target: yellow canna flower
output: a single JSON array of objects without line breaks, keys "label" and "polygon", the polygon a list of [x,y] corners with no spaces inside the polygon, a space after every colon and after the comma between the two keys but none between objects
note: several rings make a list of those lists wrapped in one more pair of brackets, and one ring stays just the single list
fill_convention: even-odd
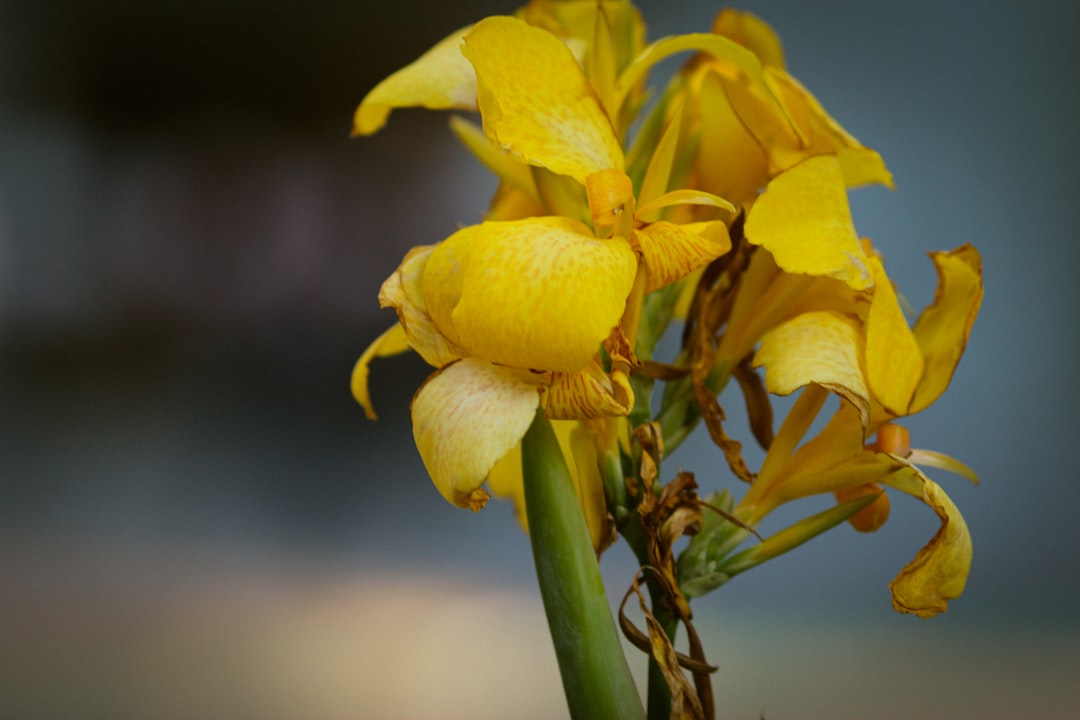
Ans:
[{"label": "yellow canna flower", "polygon": [[[917,497],[931,507],[943,523],[937,534],[891,584],[895,609],[928,617],[946,609],[947,601],[961,594],[971,562],[971,538],[961,515],[944,491],[916,466],[940,467],[977,481],[975,474],[959,461],[930,451],[910,450],[905,431],[891,421],[925,408],[944,390],[963,351],[982,297],[981,265],[978,253],[968,245],[954,251],[932,255],[940,277],[936,298],[911,331],[903,317],[896,295],[877,257],[867,256],[876,281],[865,317],[829,311],[803,312],[766,333],[753,362],[766,368],[766,388],[783,395],[806,387],[778,432],[760,472],[738,508],[754,524],[779,505],[805,496],[833,492],[842,500],[877,482]],[[796,449],[824,401],[827,388],[845,400],[820,435]],[[888,514],[887,505],[867,508],[880,514],[862,529],[875,530]],[[877,442],[866,446],[863,439],[877,433]]]},{"label": "yellow canna flower", "polygon": [[[687,225],[639,220],[621,146],[600,97],[567,44],[549,32],[508,16],[484,19],[465,34],[462,52],[475,70],[476,90],[486,136],[514,159],[552,174],[554,184],[575,183],[584,196],[591,227],[575,217],[549,216],[486,222],[462,229],[438,245],[413,249],[380,291],[380,304],[396,309],[407,343],[439,370],[418,390],[412,405],[414,435],[424,463],[441,494],[458,506],[480,509],[489,497],[481,487],[495,463],[518,443],[539,406],[549,418],[577,419],[626,415],[634,402],[628,379],[642,297],[704,265],[731,247],[723,221]],[[674,204],[694,203],[734,210],[726,201],[703,192],[662,192],[666,183],[655,180],[661,169],[653,171],[640,212],[652,214]],[[357,363],[355,395],[366,401],[366,363],[383,352],[383,340]],[[610,358],[610,369],[599,362],[601,344]]]}]

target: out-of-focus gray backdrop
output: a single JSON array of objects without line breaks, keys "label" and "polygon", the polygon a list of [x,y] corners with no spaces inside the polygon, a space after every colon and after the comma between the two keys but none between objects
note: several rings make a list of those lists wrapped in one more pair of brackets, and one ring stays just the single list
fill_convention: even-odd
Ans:
[{"label": "out-of-focus gray backdrop", "polygon": [[[351,364],[393,315],[377,309],[376,290],[409,246],[434,242],[480,216],[494,184],[452,140],[442,114],[399,111],[375,138],[348,140],[351,113],[367,89],[454,29],[484,15],[513,10],[514,2],[276,2],[3,0],[0,4],[0,493],[0,716],[30,718],[549,718],[566,714],[524,538],[504,504],[474,515],[448,506],[431,487],[412,445],[406,404],[427,370],[414,356],[379,362],[372,369],[379,422],[367,422],[347,391]],[[951,452],[981,471],[982,487],[937,474],[968,519],[977,549],[967,592],[946,615],[926,622],[892,613],[886,584],[937,528],[929,509],[897,496],[889,525],[870,537],[843,528],[695,603],[714,663],[722,718],[1066,718],[1080,711],[1080,626],[1076,614],[1080,536],[1074,432],[1078,432],[1077,212],[1080,5],[1070,2],[775,2],[743,3],[769,20],[783,37],[791,70],[851,132],[883,153],[899,190],[864,189],[852,195],[857,227],[884,251],[891,274],[917,309],[930,302],[935,278],[924,251],[974,242],[984,254],[988,295],[949,394],[911,423],[915,445]],[[642,1],[653,36],[707,29],[719,3]],[[707,488],[725,483],[720,456],[703,440],[673,457]],[[611,594],[621,594],[633,570],[624,550],[603,560]]]}]

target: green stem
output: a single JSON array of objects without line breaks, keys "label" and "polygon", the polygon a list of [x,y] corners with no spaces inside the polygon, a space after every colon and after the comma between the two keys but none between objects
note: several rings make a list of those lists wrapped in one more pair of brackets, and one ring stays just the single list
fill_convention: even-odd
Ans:
[{"label": "green stem", "polygon": [[550,423],[539,412],[522,441],[523,476],[529,531],[541,592],[571,716],[575,720],[645,720],[644,711],[625,657],[603,585],[597,561],[570,474]]}]

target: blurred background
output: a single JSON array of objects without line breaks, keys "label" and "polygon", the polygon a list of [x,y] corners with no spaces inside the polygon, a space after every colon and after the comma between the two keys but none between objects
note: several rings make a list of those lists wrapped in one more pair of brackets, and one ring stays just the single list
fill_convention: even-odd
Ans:
[{"label": "blurred background", "polygon": [[[433,242],[479,217],[495,184],[452,139],[443,114],[401,111],[375,138],[349,140],[351,113],[368,89],[460,25],[517,7],[513,2],[158,0],[0,0],[0,648],[0,717],[39,719],[556,718],[566,714],[525,537],[502,503],[475,515],[451,507],[434,492],[412,444],[407,402],[428,371],[415,356],[379,362],[372,369],[378,423],[367,421],[347,390],[351,364],[394,315],[377,310],[376,290],[410,246]],[[981,472],[982,487],[937,474],[968,520],[977,548],[967,591],[944,615],[926,622],[891,611],[887,583],[937,529],[926,507],[896,496],[890,523],[870,537],[843,527],[694,604],[716,674],[719,715],[726,718],[1067,718],[1080,713],[1080,576],[1077,472],[1068,452],[1080,422],[1076,186],[1080,4],[1072,2],[773,2],[742,2],[780,31],[791,70],[855,136],[884,154],[899,190],[865,189],[852,194],[857,228],[885,252],[890,273],[917,309],[931,301],[936,277],[924,252],[974,242],[984,254],[987,295],[964,361],[944,399],[910,422],[914,445],[953,453]],[[708,29],[719,2],[641,2],[653,37]],[[671,458],[710,489],[726,484],[721,456],[702,438]],[[634,570],[628,551],[619,547],[602,562],[610,594],[620,597]]]}]

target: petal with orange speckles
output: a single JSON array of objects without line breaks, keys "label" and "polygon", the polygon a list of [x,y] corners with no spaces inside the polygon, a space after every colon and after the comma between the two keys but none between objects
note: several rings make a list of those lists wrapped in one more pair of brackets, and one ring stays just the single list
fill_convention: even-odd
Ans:
[{"label": "petal with orange speckles", "polygon": [[468,358],[447,366],[430,377],[415,395],[411,406],[414,438],[422,459],[437,489],[450,502],[460,507],[478,510],[484,506],[489,495],[481,488],[493,466],[520,441],[534,418],[540,401],[540,387],[528,381],[527,374],[473,358]]}]

